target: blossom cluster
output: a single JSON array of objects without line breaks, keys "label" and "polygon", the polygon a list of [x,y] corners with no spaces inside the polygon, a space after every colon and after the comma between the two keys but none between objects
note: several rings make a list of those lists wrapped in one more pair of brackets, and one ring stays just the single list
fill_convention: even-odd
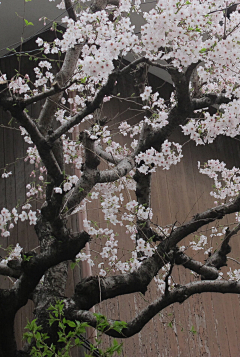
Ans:
[{"label": "blossom cluster", "polygon": [[85,252],[81,252],[77,254],[76,257],[76,262],[85,261],[92,267],[93,265],[94,267],[94,263],[92,259],[91,260],[91,255],[89,254],[83,253]]},{"label": "blossom cluster", "polygon": [[162,145],[161,152],[157,152],[154,148],[149,149],[144,152],[142,152],[136,156],[135,160],[137,164],[139,164],[138,170],[142,173],[147,174],[151,172],[155,172],[157,167],[161,167],[164,169],[169,170],[171,165],[176,165],[181,159],[183,157],[182,152],[182,147],[180,144],[172,142],[172,143],[167,140],[166,139]]},{"label": "blossom cluster", "polygon": [[6,265],[7,267],[8,262],[12,260],[18,260],[20,263],[22,260],[22,255],[21,257],[22,249],[24,248],[20,247],[19,243],[17,243],[13,250],[10,252],[9,256],[4,259],[1,260],[1,264]]},{"label": "blossom cluster", "polygon": [[63,142],[63,146],[64,160],[66,164],[71,164],[71,163],[75,165],[76,169],[81,169],[81,166],[83,162],[83,159],[81,151],[82,147],[82,144],[79,142],[74,141],[64,135],[62,137]]},{"label": "blossom cluster", "polygon": [[[144,205],[140,204],[135,200],[131,200],[133,201],[129,201],[126,205],[126,209],[131,212],[135,214],[136,214],[137,218],[141,220],[143,220],[152,219],[153,215],[152,209],[149,207],[145,207]],[[126,219],[126,215],[124,218]]]},{"label": "blossom cluster", "polygon": [[201,234],[197,243],[194,241],[190,242],[190,247],[193,248],[191,249],[196,251],[199,250],[204,249],[204,248],[207,243],[207,236],[206,236],[202,234],[202,236]]},{"label": "blossom cluster", "polygon": [[9,89],[15,94],[22,94],[27,92],[31,89],[30,88],[26,82],[23,78],[19,76],[14,80],[12,80],[9,84]]},{"label": "blossom cluster", "polygon": [[[17,223],[19,219],[23,222],[24,221],[29,221],[30,226],[31,225],[35,225],[37,221],[37,212],[30,209],[32,205],[28,203],[24,205],[23,204],[21,213],[18,213],[17,208],[13,208],[10,212],[7,208],[2,208],[0,215],[0,223],[1,235],[2,237],[6,237],[10,236],[10,231]],[[25,211],[28,210],[28,212]]]},{"label": "blossom cluster", "polygon": [[59,187],[55,187],[54,190],[57,193],[62,194],[62,191],[66,191],[64,192],[70,191],[74,184],[75,185],[78,181],[79,180],[78,176],[74,175],[70,175],[64,180],[63,184],[63,188]]},{"label": "blossom cluster", "polygon": [[227,198],[231,200],[239,194],[240,190],[240,170],[234,166],[232,169],[227,169],[225,163],[218,160],[209,160],[202,168],[198,163],[200,173],[207,175],[209,177],[214,179],[214,190],[210,192],[210,195],[219,200],[224,200]]},{"label": "blossom cluster", "polygon": [[[51,63],[48,61],[40,61],[38,64],[38,66],[34,68],[34,71],[36,76],[36,80],[34,83],[34,84],[36,88],[42,86],[46,89],[46,85],[47,85],[49,81],[50,86],[54,79],[54,76],[52,72],[50,72],[50,70],[52,67]],[[45,69],[46,67],[46,71]]]},{"label": "blossom cluster", "polygon": [[240,280],[240,269],[235,269],[232,271],[231,267],[227,273],[228,277],[229,275],[229,280],[238,281]]},{"label": "blossom cluster", "polygon": [[[159,274],[153,278],[156,284],[159,291],[163,294],[165,293],[165,289],[166,285],[165,280],[164,280],[169,272],[170,268],[170,264],[168,263],[160,270],[162,270],[162,274],[161,275]],[[172,287],[171,286],[172,280],[170,275],[168,278],[169,291],[170,291]]]},{"label": "blossom cluster", "polygon": [[3,178],[7,178],[12,175],[12,171],[6,172],[8,171],[4,171],[4,172],[1,177]]}]

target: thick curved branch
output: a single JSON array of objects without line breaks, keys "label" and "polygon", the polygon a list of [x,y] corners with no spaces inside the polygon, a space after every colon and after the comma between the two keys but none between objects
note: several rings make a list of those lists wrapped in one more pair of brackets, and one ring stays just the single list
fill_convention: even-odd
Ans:
[{"label": "thick curved branch", "polygon": [[233,202],[223,205],[212,208],[194,216],[192,220],[185,224],[181,226],[176,228],[167,239],[166,242],[168,248],[172,248],[176,246],[181,240],[190,234],[196,231],[203,226],[209,223],[213,222],[218,219],[222,219],[226,215],[240,211],[240,196],[238,196]]},{"label": "thick curved branch", "polygon": [[113,182],[124,176],[128,173],[135,167],[135,163],[133,158],[131,157],[127,157],[123,159],[114,167],[116,168],[100,171],[98,172],[97,183]]},{"label": "thick curved branch", "polygon": [[117,158],[111,154],[106,152],[100,145],[96,145],[95,147],[95,151],[98,156],[104,160],[110,163],[114,164],[118,164],[121,160],[122,159]]},{"label": "thick curved branch", "polygon": [[74,126],[80,123],[87,115],[91,114],[98,108],[102,101],[105,95],[107,95],[111,92],[114,87],[117,76],[115,72],[110,75],[106,84],[101,88],[96,96],[92,102],[88,103],[87,103],[86,107],[70,119],[67,121],[57,129],[48,137],[48,142],[51,143],[51,144],[65,133]]},{"label": "thick curved branch", "polygon": [[147,287],[153,278],[158,272],[161,267],[165,265],[165,261],[158,252],[151,257],[145,260],[138,269],[130,273],[106,277],[89,277],[84,279],[76,285],[75,293],[72,299],[76,305],[77,309],[85,309],[87,310],[98,303],[107,299],[113,298],[117,296],[137,292],[145,293],[147,291]]},{"label": "thick curved branch", "polygon": [[107,95],[111,94],[112,91],[115,85],[116,80],[122,75],[129,73],[132,69],[136,67],[138,64],[143,62],[148,63],[148,60],[142,57],[131,63],[120,70],[116,70],[109,75],[107,83],[101,88],[92,102],[88,103],[85,108],[74,116],[69,120],[54,131],[54,133],[49,136],[48,141],[50,143],[52,143],[62,135],[74,126],[80,123],[87,115],[91,114],[99,107],[102,102],[103,98]]},{"label": "thick curved branch", "polygon": [[217,104],[226,104],[230,103],[233,99],[228,98],[223,95],[217,95],[214,93],[210,93],[201,98],[196,98],[192,99],[193,110],[203,109],[204,108]]},{"label": "thick curved branch", "polygon": [[12,289],[15,295],[16,307],[17,311],[21,306],[25,305],[30,295],[36,287],[39,281],[44,274],[46,270],[64,261],[74,259],[81,249],[83,249],[90,238],[89,234],[83,231],[84,232],[79,233],[77,237],[68,239],[67,241],[54,241],[52,245],[49,248],[49,249],[37,255],[32,252],[25,254],[25,257],[29,257],[29,260],[25,258],[25,261],[23,261],[22,266],[23,273],[17,281]]},{"label": "thick curved branch", "polygon": [[[63,87],[67,85],[68,81],[70,80],[73,75],[82,49],[82,45],[77,45],[73,48],[69,48],[66,53],[63,64],[60,70],[55,77],[55,81],[58,83],[59,87]],[[40,130],[45,134],[46,134],[48,130],[52,127],[52,123],[56,109],[57,109],[58,103],[61,98],[63,94],[60,90],[60,92],[55,94],[51,97],[46,100],[44,105],[38,117]],[[70,18],[74,21],[76,21],[76,15],[72,5],[71,0],[65,0],[65,7],[67,11]]]},{"label": "thick curved branch", "polygon": [[168,117],[168,124],[160,129],[152,128],[152,126],[148,124],[144,125],[141,132],[138,145],[132,155],[133,158],[141,152],[143,152],[152,147],[158,151],[160,151],[163,143],[172,133],[179,125],[184,125],[190,116],[193,110],[189,90],[189,79],[187,79],[184,73],[179,72],[175,69],[170,68],[169,72],[175,85],[176,91],[176,95],[178,104],[170,110]]},{"label": "thick curved branch", "polygon": [[[66,86],[69,80],[70,80],[74,73],[75,68],[81,52],[82,45],[76,45],[74,48],[70,48],[66,53],[63,64],[60,70],[55,77],[55,81],[62,87]],[[47,98],[43,106],[38,118],[39,126],[42,133],[46,134],[51,127],[55,112],[58,106],[58,103],[61,98],[63,93],[62,92],[54,94],[53,96]]]},{"label": "thick curved branch", "polygon": [[95,152],[95,140],[91,140],[89,133],[85,132],[82,132],[79,137],[84,146],[84,150],[85,162],[83,166],[83,172],[79,180],[76,184],[74,188],[66,195],[64,206],[68,208],[67,214],[71,213],[87,195],[95,185],[98,174],[97,168],[100,163],[100,160],[98,156]]},{"label": "thick curved branch", "polygon": [[74,21],[76,22],[77,20],[76,14],[73,7],[71,0],[64,0],[65,4],[65,7],[68,13],[69,18],[70,18]]},{"label": "thick curved branch", "polygon": [[50,89],[36,95],[32,97],[26,99],[20,98],[15,98],[18,100],[25,106],[27,106],[31,104],[39,101],[54,95],[55,94],[62,92],[69,88],[74,82],[72,82],[67,85],[63,87],[62,87],[55,81]]},{"label": "thick curved branch", "polygon": [[227,254],[231,253],[231,248],[229,244],[230,239],[233,235],[237,234],[240,229],[240,224],[238,224],[231,232],[228,228],[227,230],[224,239],[221,245],[220,249],[216,250],[207,260],[206,262],[206,266],[213,267],[217,267],[215,268],[219,269],[222,267],[227,265]]},{"label": "thick curved branch", "polygon": [[188,67],[185,72],[185,75],[188,81],[190,81],[191,77],[193,73],[196,69],[198,65],[203,61],[199,60],[198,62],[194,63],[193,63],[190,65]]},{"label": "thick curved branch", "polygon": [[[209,223],[222,218],[227,214],[231,214],[240,210],[240,196],[232,203],[214,208],[197,215],[189,222],[177,228],[171,233],[169,237],[159,243],[156,253],[142,262],[141,266],[133,272],[126,274],[108,277],[90,277],[83,280],[77,284],[73,299],[79,309],[89,309],[93,306],[101,301],[121,295],[128,294],[135,292],[140,292],[145,293],[149,284],[153,278],[164,265],[169,261],[171,256],[170,252],[181,240],[197,230],[201,227]],[[210,277],[209,273],[214,274],[214,280],[216,276],[213,269],[208,269],[209,266],[204,267],[192,261],[190,264],[203,275]]]},{"label": "thick curved branch", "polygon": [[213,280],[217,279],[219,275],[217,269],[217,268],[205,265],[200,262],[193,259],[182,252],[178,251],[175,256],[175,260],[174,260],[177,265],[183,265],[184,267],[193,271],[202,277],[203,280]]},{"label": "thick curved branch", "polygon": [[91,190],[97,182],[98,171],[94,169],[92,169],[86,168],[83,172],[79,180],[76,184],[74,188],[67,194],[65,199],[64,206],[62,206],[67,208],[67,215],[71,214],[74,210],[87,195]]},{"label": "thick curved branch", "polygon": [[62,171],[50,147],[47,143],[44,137],[40,131],[37,125],[31,117],[25,112],[20,104],[15,102],[14,98],[8,97],[10,98],[1,98],[0,103],[5,110],[10,112],[15,119],[26,129],[30,136],[32,141],[36,146],[38,150],[40,156],[44,164],[47,169],[48,173],[56,184],[57,186],[62,183],[63,179]]},{"label": "thick curved branch", "polygon": [[[175,303],[182,303],[191,296],[196,294],[200,294],[205,292],[228,293],[240,294],[240,282],[234,281],[214,280],[216,281],[203,281],[193,282],[183,286],[179,286],[175,288],[166,295],[163,296],[150,305],[131,321],[127,323],[127,327],[123,329],[120,333],[113,329],[114,320],[108,320],[109,325],[105,329],[104,333],[110,336],[120,338],[128,338],[140,332],[145,325],[155,316],[161,311],[167,307]],[[71,319],[88,322],[93,327],[97,328],[97,320],[93,313],[89,311],[76,310],[73,301],[66,301],[65,304],[67,317]]]},{"label": "thick curved branch", "polygon": [[20,264],[19,265],[18,267],[14,268],[15,267],[10,267],[7,265],[0,262],[0,275],[7,276],[18,279],[20,276],[22,272]]}]

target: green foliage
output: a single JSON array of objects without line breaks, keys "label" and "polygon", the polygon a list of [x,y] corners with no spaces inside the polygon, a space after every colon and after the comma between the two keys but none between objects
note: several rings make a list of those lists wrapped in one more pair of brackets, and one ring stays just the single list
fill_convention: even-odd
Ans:
[{"label": "green foliage", "polygon": [[23,260],[28,262],[29,261],[30,261],[33,256],[29,255],[31,256],[28,256],[24,254],[23,256]]},{"label": "green foliage", "polygon": [[34,26],[34,24],[33,23],[28,21],[29,20],[24,19],[25,25],[26,26],[31,26],[29,25]]},{"label": "green foliage", "polygon": [[[30,355],[34,357],[40,357],[44,356],[49,357],[71,357],[71,349],[76,346],[80,346],[84,345],[82,334],[86,334],[86,328],[89,327],[88,322],[83,322],[68,320],[65,318],[63,313],[64,305],[63,301],[57,301],[55,305],[52,305],[48,308],[49,312],[49,328],[54,324],[57,325],[58,341],[62,347],[58,347],[52,344],[47,343],[50,336],[46,333],[42,332],[42,327],[37,325],[37,318],[27,323],[25,329],[29,330],[22,337],[32,346],[31,349]],[[121,333],[122,329],[126,327],[126,322],[120,321],[116,321],[110,326],[105,316],[97,313],[95,315],[97,322],[96,330],[100,331],[95,340],[96,341],[95,345],[90,344],[90,354],[85,353],[85,357],[93,357],[92,353],[97,350],[99,355],[103,357],[109,357],[113,356],[115,352],[120,354],[122,349],[122,342],[120,345],[115,338],[111,345],[103,351],[98,347],[102,342],[101,338],[102,332],[103,332],[111,328],[120,333]]]},{"label": "green foliage", "polygon": [[190,331],[194,336],[197,332],[194,326],[192,326],[190,330]]}]

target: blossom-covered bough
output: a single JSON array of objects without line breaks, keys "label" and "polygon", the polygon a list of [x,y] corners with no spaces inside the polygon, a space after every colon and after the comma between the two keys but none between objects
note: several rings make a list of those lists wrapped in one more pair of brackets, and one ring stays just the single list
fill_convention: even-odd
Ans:
[{"label": "blossom-covered bough", "polygon": [[[138,333],[148,321],[166,307],[177,302],[182,303],[192,295],[205,292],[240,293],[239,271],[230,272],[224,280],[219,272],[226,263],[230,249],[230,238],[239,231],[240,191],[240,177],[238,168],[227,169],[224,163],[214,160],[199,164],[199,171],[215,180],[215,190],[211,193],[217,201],[212,208],[197,214],[189,221],[181,225],[169,222],[171,228],[153,226],[154,218],[151,206],[151,180],[157,170],[168,169],[182,159],[182,146],[169,140],[170,135],[180,126],[183,132],[199,145],[211,143],[219,134],[234,137],[240,134],[239,116],[240,104],[239,72],[240,14],[234,10],[230,15],[224,1],[158,1],[149,13],[142,13],[140,1],[95,1],[89,8],[76,13],[70,0],[66,0],[56,5],[67,10],[68,15],[62,20],[67,26],[62,38],[51,43],[45,42],[39,37],[36,42],[47,59],[36,62],[34,79],[22,72],[11,79],[1,72],[0,106],[17,120],[24,139],[29,145],[27,160],[39,170],[38,185],[28,184],[26,201],[10,211],[7,207],[1,208],[0,223],[2,240],[9,236],[13,227],[23,221],[33,224],[40,243],[40,252],[23,252],[19,245],[0,262],[0,274],[14,278],[14,283],[9,290],[0,289],[1,310],[0,356],[17,356],[14,332],[14,319],[17,312],[31,298],[35,305],[35,315],[43,327],[48,317],[47,307],[56,300],[64,300],[64,315],[71,320],[85,321],[97,328],[97,317],[89,310],[96,304],[120,295],[138,292],[145,293],[151,281],[155,281],[159,289],[159,299],[151,303],[119,332],[111,328],[114,320],[110,320],[104,333],[124,339]],[[144,118],[133,126],[125,120],[119,126],[120,133],[133,139],[130,147],[120,145],[112,134],[109,125],[112,118],[101,118],[98,113],[105,101],[112,100],[117,82],[125,75],[138,75],[139,70],[146,74],[141,77],[139,102]],[[103,236],[104,248],[99,253],[102,259],[98,266],[98,276],[86,277],[76,285],[74,295],[70,298],[64,297],[69,260],[94,262],[84,250],[87,242]],[[224,227],[220,247],[203,262],[194,260],[187,253],[202,249],[212,252],[208,237],[201,235],[198,242],[191,242],[188,247],[180,247],[181,241],[209,223],[213,225],[225,216],[236,213],[235,228]],[[99,199],[107,224],[105,228],[100,228],[86,219],[83,223],[86,231],[73,234],[67,225],[70,216],[85,208],[86,201]],[[147,84],[147,71],[153,67],[164,69],[171,77],[173,88],[171,99],[167,102]],[[199,279],[184,285],[172,284],[171,273],[174,265],[181,265],[197,274]],[[118,243],[114,227],[119,225],[126,226],[126,235],[119,240],[132,239],[132,256],[124,261],[118,254]],[[47,56],[60,53],[65,57],[58,73],[51,73],[52,65]],[[37,119],[33,119],[26,110],[27,106],[46,99]],[[145,19],[140,33],[136,34],[130,15],[134,12]],[[31,203],[37,196],[43,203],[39,211],[31,211]],[[66,175],[66,164],[76,169],[73,175]],[[123,57],[131,53],[134,60],[127,64]],[[7,179],[11,172],[4,171],[1,179]],[[65,104],[71,105],[72,110],[70,115]],[[26,345],[24,354],[28,355],[30,347]],[[125,197],[122,192],[126,187],[129,194]],[[107,169],[100,166],[101,161],[108,165]],[[54,330],[50,339],[55,343]]]}]

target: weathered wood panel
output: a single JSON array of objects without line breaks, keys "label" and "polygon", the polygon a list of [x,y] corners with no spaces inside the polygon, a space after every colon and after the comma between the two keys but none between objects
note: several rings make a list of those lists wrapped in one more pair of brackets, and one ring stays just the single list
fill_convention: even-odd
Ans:
[{"label": "weathered wood panel", "polygon": [[[123,342],[124,346],[122,356],[212,356],[236,356],[240,354],[239,341],[239,330],[240,326],[239,313],[239,297],[228,294],[224,295],[210,293],[192,297],[182,304],[170,307],[154,318],[139,334]],[[180,132],[176,132],[170,139],[184,144],[184,157],[181,163],[173,167],[168,171],[159,170],[157,174],[153,174],[153,194],[152,205],[154,213],[154,223],[162,226],[176,222],[182,223],[189,220],[195,214],[212,206],[214,200],[209,195],[213,182],[206,176],[199,174],[197,167],[197,161],[203,163],[212,158],[226,161],[229,168],[238,164],[240,147],[237,141],[229,138],[221,137],[209,146],[196,147],[194,143],[188,143],[188,138],[183,136]],[[146,306],[147,302],[152,301],[159,296],[153,283],[144,297],[139,294],[132,296],[122,296],[110,301],[100,303],[97,309],[108,317],[129,321]],[[105,114],[114,117],[117,113],[124,112],[127,107],[126,103],[116,101],[105,108]],[[182,267],[178,267],[173,274],[177,282],[184,284],[195,278]],[[88,218],[103,224],[101,219],[102,215],[98,210],[100,205],[96,203],[88,207]],[[125,252],[133,246],[120,226],[118,230],[121,249]],[[231,243],[234,251],[239,253],[240,249],[238,236],[236,236]],[[125,120],[133,113],[126,112],[118,117],[118,122]],[[127,81],[121,92],[129,93],[133,90]],[[91,242],[92,251],[96,251],[103,242]],[[228,217],[219,224],[230,224],[234,219]],[[207,258],[201,252],[194,256],[202,261]],[[221,241],[214,238],[213,242],[214,250],[218,247]],[[211,224],[202,229],[203,234],[209,231]],[[119,138],[120,143],[124,142],[124,138]],[[106,338],[106,342],[110,339]]]}]

